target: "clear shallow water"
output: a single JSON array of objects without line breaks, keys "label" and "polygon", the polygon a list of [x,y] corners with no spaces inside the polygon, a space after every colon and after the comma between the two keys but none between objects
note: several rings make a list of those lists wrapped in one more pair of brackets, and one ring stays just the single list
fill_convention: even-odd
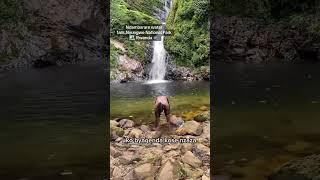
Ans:
[{"label": "clear shallow water", "polygon": [[[105,172],[105,103],[106,87],[105,74],[102,65],[67,65],[69,66],[47,68],[38,70],[33,69],[25,70],[18,72],[8,72],[0,74],[0,79],[1,83],[0,90],[0,140],[2,144],[0,151],[0,179],[16,179],[20,178],[35,179],[97,179],[101,180]],[[72,175],[62,176],[60,174],[65,171],[72,172]]]},{"label": "clear shallow water", "polygon": [[[244,179],[248,180],[265,179],[276,168],[285,162],[292,159],[315,153],[320,153],[320,82],[320,64],[268,64],[264,65],[246,64],[220,64],[218,63],[215,68],[214,97],[214,111],[215,127],[213,131],[215,135],[215,170],[216,174],[222,174],[233,175],[233,179]],[[241,163],[241,159],[245,159],[246,163]]]},{"label": "clear shallow water", "polygon": [[144,83],[133,82],[122,84],[111,84],[110,88],[111,98],[111,119],[119,117],[124,117],[133,116],[134,120],[142,122],[147,122],[152,123],[154,116],[153,112],[154,100],[155,96],[164,95],[169,96],[169,100],[171,105],[171,110],[173,114],[181,115],[181,113],[195,110],[204,105],[209,107],[210,102],[209,93],[210,87],[210,83],[202,81],[196,82],[172,81],[168,81],[165,83],[154,83],[150,84]]}]

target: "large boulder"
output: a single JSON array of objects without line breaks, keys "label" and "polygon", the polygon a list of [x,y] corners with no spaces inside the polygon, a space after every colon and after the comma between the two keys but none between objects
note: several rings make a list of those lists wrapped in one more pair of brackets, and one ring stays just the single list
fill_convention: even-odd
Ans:
[{"label": "large boulder", "polygon": [[178,129],[177,132],[178,135],[185,135],[189,134],[190,135],[194,135],[198,136],[202,134],[203,130],[203,128],[201,124],[195,121],[187,121],[182,128]]},{"label": "large boulder", "polygon": [[311,155],[306,157],[290,161],[281,167],[268,178],[268,180],[319,180],[320,178],[320,155]]}]

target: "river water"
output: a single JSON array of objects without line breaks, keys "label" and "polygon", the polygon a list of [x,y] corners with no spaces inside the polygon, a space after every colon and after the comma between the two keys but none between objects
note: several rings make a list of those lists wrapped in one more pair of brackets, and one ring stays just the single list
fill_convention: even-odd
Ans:
[{"label": "river water", "polygon": [[77,179],[90,180],[94,179],[101,180],[105,173],[105,146],[106,142],[105,135],[106,134],[105,99],[107,85],[103,65],[66,65],[62,67],[52,67],[44,69],[30,69],[12,72],[0,73],[0,79],[1,83],[0,90],[0,113],[1,117],[0,122],[0,141],[2,144],[0,150],[0,179],[17,179],[21,178],[30,179]]},{"label": "river water", "polygon": [[202,106],[206,106],[209,107],[210,101],[210,97],[209,93],[210,87],[210,83],[203,81],[196,82],[174,81],[168,81],[164,83],[156,83],[148,84],[150,83],[132,82],[124,84],[111,84],[110,88],[111,100],[110,110],[111,114],[111,119],[121,117],[126,117],[133,116],[133,120],[143,123],[152,123],[154,119],[153,109],[154,105],[154,98],[160,95],[164,95],[169,97],[172,114],[180,115],[184,112],[192,111],[197,109]]},{"label": "river water", "polygon": [[315,153],[320,153],[320,70],[320,64],[246,64],[240,63],[228,64],[218,63],[215,68],[214,96],[214,130],[211,131],[214,135],[215,173],[234,177],[231,179],[243,179],[250,180],[265,179],[275,169],[285,162],[296,158]]}]

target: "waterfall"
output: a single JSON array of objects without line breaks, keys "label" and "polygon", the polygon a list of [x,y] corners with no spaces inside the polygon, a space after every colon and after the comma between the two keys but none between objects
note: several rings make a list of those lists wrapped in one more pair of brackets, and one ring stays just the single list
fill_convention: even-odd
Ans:
[{"label": "waterfall", "polygon": [[[161,40],[159,41],[153,41],[153,47],[152,66],[149,75],[149,82],[163,82],[166,72],[166,51],[164,47],[164,36],[161,36]],[[170,10],[172,1],[170,0],[165,0],[164,7],[165,11],[161,19],[163,27],[163,30],[165,26],[165,22]]]},{"label": "waterfall", "polygon": [[164,48],[164,37],[162,36],[160,41],[154,41],[153,44],[153,52],[152,63],[152,67],[149,75],[149,79],[152,80],[164,80],[165,75],[166,71],[166,52]]}]

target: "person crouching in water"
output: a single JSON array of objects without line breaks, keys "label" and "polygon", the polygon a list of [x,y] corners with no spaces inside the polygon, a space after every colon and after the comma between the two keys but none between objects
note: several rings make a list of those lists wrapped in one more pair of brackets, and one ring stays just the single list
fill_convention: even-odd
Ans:
[{"label": "person crouching in water", "polygon": [[177,117],[175,116],[171,116],[170,111],[170,105],[169,100],[167,96],[157,96],[155,100],[155,127],[156,131],[159,127],[160,119],[161,112],[162,113],[163,111],[166,117],[166,120],[169,125],[169,129],[170,128],[170,124],[179,127],[183,124],[183,120],[175,118]]}]

